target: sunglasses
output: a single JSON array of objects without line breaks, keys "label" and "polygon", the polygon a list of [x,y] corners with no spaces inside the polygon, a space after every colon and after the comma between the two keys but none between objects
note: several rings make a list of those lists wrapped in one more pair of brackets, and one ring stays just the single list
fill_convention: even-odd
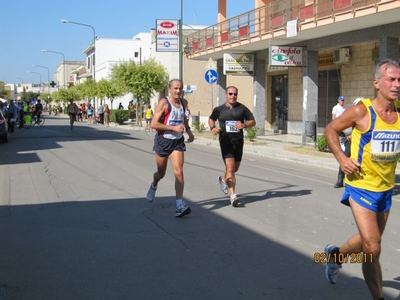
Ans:
[{"label": "sunglasses", "polygon": [[231,95],[237,96],[237,93],[228,93],[228,95],[233,96]]}]

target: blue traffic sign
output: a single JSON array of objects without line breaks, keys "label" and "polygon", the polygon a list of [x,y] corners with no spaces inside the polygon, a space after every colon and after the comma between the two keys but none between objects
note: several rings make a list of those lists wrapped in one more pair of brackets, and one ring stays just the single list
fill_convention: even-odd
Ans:
[{"label": "blue traffic sign", "polygon": [[218,75],[217,71],[216,71],[212,69],[205,71],[205,78],[206,82],[210,83],[211,84],[215,83],[218,79]]}]

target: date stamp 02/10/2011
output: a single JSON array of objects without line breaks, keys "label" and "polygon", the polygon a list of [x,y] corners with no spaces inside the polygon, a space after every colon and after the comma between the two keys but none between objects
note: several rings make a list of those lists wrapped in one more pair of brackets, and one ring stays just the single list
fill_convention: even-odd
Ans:
[{"label": "date stamp 02/10/2011", "polygon": [[373,254],[371,253],[329,253],[327,254],[323,252],[317,252],[315,253],[314,254],[314,263],[319,264],[325,264],[330,261],[337,264],[350,263],[354,264],[359,263],[357,264],[364,263],[372,263],[373,259]]}]

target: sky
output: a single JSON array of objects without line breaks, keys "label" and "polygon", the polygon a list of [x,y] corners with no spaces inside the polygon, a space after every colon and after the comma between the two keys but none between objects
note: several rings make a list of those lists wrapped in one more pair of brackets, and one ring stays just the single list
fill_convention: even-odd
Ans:
[{"label": "sky", "polygon": [[[86,57],[82,52],[93,41],[93,30],[89,27],[68,23],[61,23],[62,19],[90,25],[95,29],[96,36],[100,38],[113,38],[130,39],[139,32],[148,32],[155,27],[156,19],[179,19],[181,13],[180,9],[182,1],[183,5],[183,24],[209,26],[218,23],[218,0],[114,0],[50,0],[20,0],[16,1],[2,1],[0,10],[1,14],[0,23],[0,81],[7,83],[18,83],[25,82],[40,83],[40,75],[28,71],[40,73],[43,82],[47,82],[48,72],[46,68],[32,67],[33,64],[49,68],[51,81],[58,65],[63,59],[61,54],[41,52],[44,49],[64,53],[66,61],[85,61]],[[255,0],[227,0],[227,19],[254,9]]]}]

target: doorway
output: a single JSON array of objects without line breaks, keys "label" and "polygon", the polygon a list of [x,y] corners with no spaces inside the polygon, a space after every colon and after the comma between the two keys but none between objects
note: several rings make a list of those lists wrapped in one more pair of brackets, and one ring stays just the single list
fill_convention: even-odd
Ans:
[{"label": "doorway", "polygon": [[332,108],[337,104],[337,100],[340,95],[340,69],[334,69],[336,70],[320,71],[319,70],[318,83],[318,127],[325,128],[332,118]]},{"label": "doorway", "polygon": [[287,130],[288,101],[288,74],[283,74],[285,75],[271,76],[272,81],[271,88],[272,86],[271,105],[271,127],[275,129],[282,130]]}]

